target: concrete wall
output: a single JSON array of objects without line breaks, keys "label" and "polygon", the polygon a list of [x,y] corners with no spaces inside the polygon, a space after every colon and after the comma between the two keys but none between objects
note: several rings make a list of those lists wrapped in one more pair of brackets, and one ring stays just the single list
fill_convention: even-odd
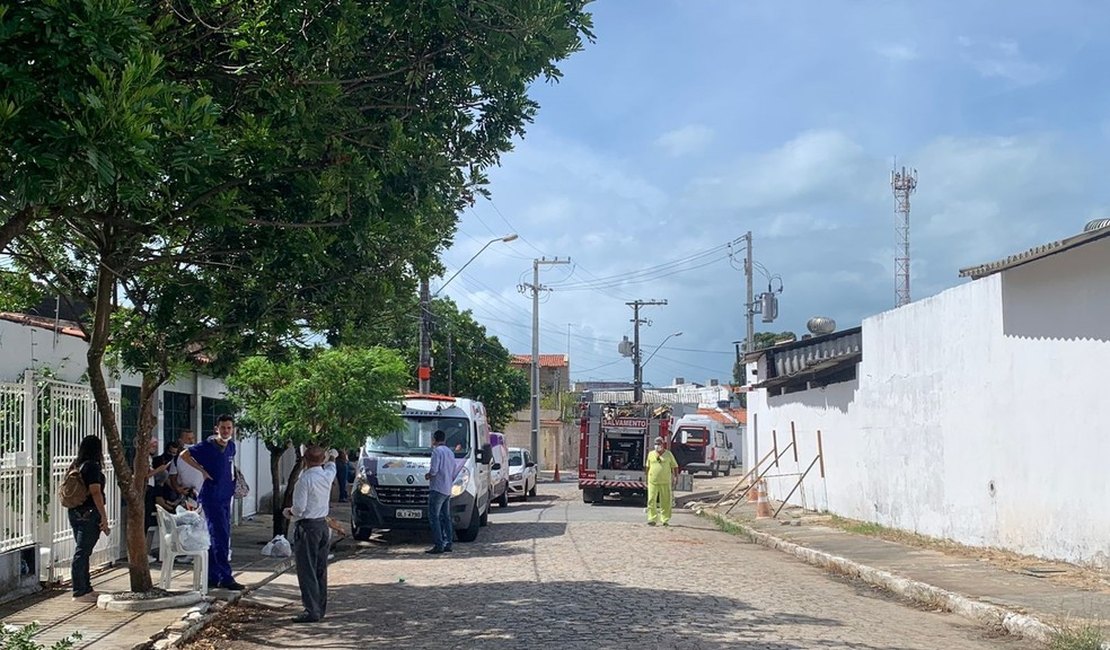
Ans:
[{"label": "concrete wall", "polygon": [[14,382],[19,380],[26,369],[49,369],[58,380],[75,383],[83,383],[87,368],[86,353],[88,347],[83,340],[69,335],[58,334],[46,329],[0,320],[0,381]]},{"label": "concrete wall", "polygon": [[[1031,555],[1110,567],[1110,482],[1105,479],[1110,450],[1110,408],[1104,376],[1110,365],[1110,240],[1103,240],[945,291],[938,295],[863,321],[863,357],[857,380],[806,391],[769,397],[765,389],[749,394],[752,458],[770,449],[772,430],[778,433],[780,449],[793,421],[798,432],[802,468],[816,456],[816,430],[823,434],[827,479],[810,478],[794,501],[846,516],[968,544],[1003,548]],[[787,477],[769,482],[772,498],[783,498],[794,481]]]},{"label": "concrete wall", "polygon": [[[536,461],[538,467],[543,470],[553,470],[555,463],[555,449],[558,444],[560,457],[559,466],[561,473],[577,466],[578,450],[578,435],[576,426],[558,421],[559,412],[553,409],[540,409],[539,449]],[[529,409],[514,413],[513,419],[504,429],[507,445],[511,447],[531,448],[531,423]]]}]

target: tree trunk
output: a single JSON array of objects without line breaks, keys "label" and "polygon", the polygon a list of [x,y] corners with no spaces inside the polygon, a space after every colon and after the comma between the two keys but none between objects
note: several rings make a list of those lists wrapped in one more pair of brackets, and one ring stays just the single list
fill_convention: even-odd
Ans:
[{"label": "tree trunk", "polygon": [[0,251],[5,251],[11,242],[17,237],[23,233],[35,218],[35,211],[30,207],[25,207],[8,218],[0,227]]},{"label": "tree trunk", "polygon": [[279,446],[267,441],[266,446],[270,453],[270,473],[272,486],[271,499],[271,507],[273,519],[273,536],[286,535],[287,521],[284,517],[282,501],[278,500],[281,479],[280,470],[280,461],[288,445]]},{"label": "tree trunk", "polygon": [[[102,365],[110,334],[111,304],[114,286],[113,263],[109,256],[103,255],[98,271],[93,323],[87,355],[89,381],[100,418],[110,457],[122,495],[128,504],[128,529],[127,540],[130,586],[133,592],[145,592],[151,590],[152,582],[146,557],[145,530],[143,526],[144,492],[136,487],[136,476],[144,475],[132,471],[127,462],[116,418],[108,392]],[[146,445],[141,445],[136,455],[135,469],[148,466],[149,458],[145,456]],[[140,478],[137,484],[144,485],[146,480]]]}]

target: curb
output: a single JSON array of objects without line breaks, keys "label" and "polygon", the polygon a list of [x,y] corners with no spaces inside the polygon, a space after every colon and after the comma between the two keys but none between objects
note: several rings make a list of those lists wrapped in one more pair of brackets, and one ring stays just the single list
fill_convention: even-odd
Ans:
[{"label": "curb", "polygon": [[178,621],[172,623],[139,647],[160,650],[180,647],[192,639],[226,608],[237,603],[246,595],[268,584],[294,566],[294,560],[291,556],[276,566],[269,576],[244,590],[232,593],[224,604],[209,596],[192,608]]},{"label": "curb", "polygon": [[[725,517],[713,509],[707,507],[695,509],[697,514],[732,525],[755,543],[792,555],[811,565],[845,576],[859,579],[866,583],[922,605],[940,608],[990,628],[1003,630],[1011,635],[1047,644],[1055,638],[1056,629],[1037,618],[1003,607],[987,603],[919,581],[900,576],[821,551],[815,550],[754,529],[742,522]],[[1110,644],[1102,643],[1102,649],[1107,650]]]}]

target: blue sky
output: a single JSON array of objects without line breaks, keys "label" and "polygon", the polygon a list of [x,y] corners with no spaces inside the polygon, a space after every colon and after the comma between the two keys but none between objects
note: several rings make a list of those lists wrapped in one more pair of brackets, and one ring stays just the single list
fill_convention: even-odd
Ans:
[{"label": "blue sky", "polygon": [[530,278],[533,257],[571,257],[573,265],[544,268],[540,279],[551,287],[540,307],[542,353],[567,353],[569,345],[573,379],[631,379],[631,362],[617,354],[617,341],[632,332],[630,299],[667,299],[668,306],[644,308],[652,324],[641,329],[645,355],[672,333],[680,330],[645,367],[645,380],[662,386],[678,376],[699,382],[730,376],[734,345],[743,335],[743,274],[729,263],[725,249],[649,274],[650,281],[618,285],[596,281],[694,257],[752,231],[756,260],[783,279],[779,320],[756,329],[804,331],[809,316],[830,316],[843,328],[894,306],[894,205],[888,178],[895,159],[920,173],[911,219],[913,297],[918,300],[961,282],[957,270],[1079,232],[1087,219],[1110,215],[1110,184],[1103,180],[1110,157],[1110,38],[1110,6],[1100,2],[827,0],[771,1],[713,0],[605,0],[592,4],[598,41],[563,64],[564,80],[533,89],[542,109],[527,135],[491,174],[491,197],[463,215],[454,246],[443,254],[449,275],[492,238],[516,231],[520,240],[492,245],[444,290],[515,353],[530,353],[532,304],[516,287]]}]

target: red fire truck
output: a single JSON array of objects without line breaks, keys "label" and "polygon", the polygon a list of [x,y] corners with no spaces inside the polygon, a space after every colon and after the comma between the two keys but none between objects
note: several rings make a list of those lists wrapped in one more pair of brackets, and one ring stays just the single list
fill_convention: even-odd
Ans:
[{"label": "red fire truck", "polygon": [[580,437],[579,486],[585,503],[601,502],[607,495],[633,496],[646,499],[645,459],[657,436],[668,442],[672,418],[672,407],[668,405],[582,403],[580,409]]}]

